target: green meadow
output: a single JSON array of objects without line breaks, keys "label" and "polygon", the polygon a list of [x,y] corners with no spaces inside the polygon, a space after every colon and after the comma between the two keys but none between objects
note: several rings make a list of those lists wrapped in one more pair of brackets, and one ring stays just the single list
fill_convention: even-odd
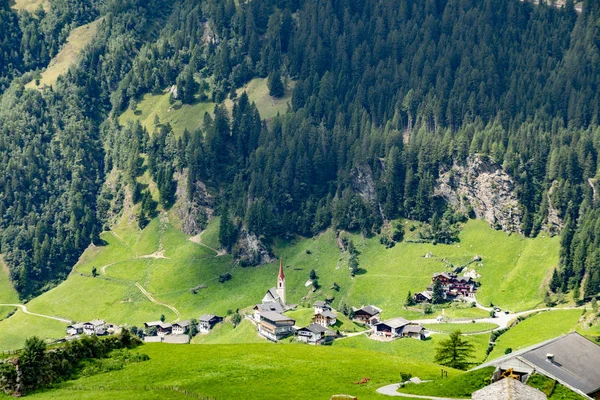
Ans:
[{"label": "green meadow", "polygon": [[455,331],[459,330],[463,333],[471,333],[482,332],[492,330],[498,328],[498,324],[489,323],[468,323],[454,324],[450,323],[430,324],[425,324],[424,326],[426,329],[444,333],[451,333]]},{"label": "green meadow", "polygon": [[[200,395],[223,399],[327,399],[334,394],[352,394],[361,399],[382,399],[375,392],[377,388],[398,381],[400,372],[407,372],[425,379],[439,378],[440,371],[439,366],[404,356],[393,356],[383,353],[358,349],[338,348],[327,346],[251,344],[237,345],[181,345],[147,344],[137,350],[150,356],[149,361],[128,365],[123,370],[109,372],[60,384],[57,389],[28,396],[33,399],[112,399],[116,396],[121,399],[138,399],[142,396],[147,399],[184,398],[182,394],[173,391],[153,389],[163,386],[172,386]],[[355,384],[363,378],[371,378],[367,384]],[[449,376],[456,376],[459,372],[449,369]],[[139,388],[145,386],[148,390],[140,394]]]},{"label": "green meadow", "polygon": [[500,336],[496,341],[496,345],[489,357],[490,360],[504,355],[507,349],[514,351],[525,348],[534,344],[574,331],[582,314],[582,310],[578,309],[571,310],[551,311],[540,313],[525,319]]},{"label": "green meadow", "polygon": [[[106,245],[88,247],[66,281],[28,303],[29,311],[78,321],[99,318],[115,323],[139,326],[149,320],[156,320],[163,314],[169,322],[176,320],[178,315],[167,306],[174,307],[183,319],[196,318],[205,313],[224,315],[229,311],[244,310],[261,301],[265,291],[275,285],[279,262],[268,265],[244,268],[237,266],[229,255],[220,255],[212,249],[218,247],[218,219],[213,219],[200,237],[201,244],[196,243],[176,228],[178,222],[175,212],[170,211],[153,220],[143,231],[126,218],[112,231],[101,234]],[[440,245],[403,242],[390,249],[383,248],[377,237],[363,238],[354,234],[353,241],[360,252],[359,261],[364,273],[351,277],[347,263],[347,256],[338,249],[334,233],[331,229],[314,238],[298,238],[288,241],[276,241],[273,247],[274,255],[282,258],[286,277],[288,302],[299,305],[296,318],[301,322],[309,322],[312,304],[318,299],[331,298],[335,308],[373,304],[383,308],[383,318],[402,316],[409,318],[423,318],[423,314],[405,310],[403,306],[407,293],[423,290],[430,282],[432,273],[446,270],[445,259],[455,265],[465,265],[476,255],[482,256],[482,262],[469,264],[481,275],[480,302],[489,302],[516,311],[541,305],[543,299],[542,282],[556,264],[558,247],[554,246],[554,252],[540,253],[545,256],[524,267],[523,258],[536,249],[552,248],[558,238],[525,239],[491,229],[486,222],[471,220],[464,227],[458,244]],[[14,347],[32,332],[20,329],[10,318],[0,322],[0,331],[22,338],[19,342],[0,334],[0,349]],[[451,318],[473,318],[486,316],[486,312],[479,309],[453,304],[447,306],[444,315]],[[308,283],[310,272],[314,268],[320,285],[316,290]],[[342,316],[340,330],[360,329]],[[518,276],[526,269],[530,278],[526,283],[506,277]],[[230,273],[233,279],[224,283],[218,283],[219,274]],[[494,287],[511,289],[511,293],[492,293]],[[156,303],[144,295],[136,283],[150,293]],[[433,258],[424,258],[426,253],[433,253]],[[92,277],[93,267],[99,275]],[[339,291],[334,290],[334,281],[339,287]],[[435,316],[442,311],[437,306]]]}]

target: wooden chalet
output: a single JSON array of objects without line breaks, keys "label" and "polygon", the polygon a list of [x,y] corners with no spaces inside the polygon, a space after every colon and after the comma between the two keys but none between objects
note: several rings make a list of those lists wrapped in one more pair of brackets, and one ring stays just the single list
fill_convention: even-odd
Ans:
[{"label": "wooden chalet", "polygon": [[260,321],[258,325],[258,330],[259,334],[270,340],[275,341],[275,342],[294,333],[294,328],[295,320],[282,314],[270,311],[260,313]]},{"label": "wooden chalet", "polygon": [[355,321],[364,323],[368,325],[372,326],[380,322],[380,315],[382,310],[372,305],[364,306],[358,309],[353,307],[354,315],[354,319]]}]

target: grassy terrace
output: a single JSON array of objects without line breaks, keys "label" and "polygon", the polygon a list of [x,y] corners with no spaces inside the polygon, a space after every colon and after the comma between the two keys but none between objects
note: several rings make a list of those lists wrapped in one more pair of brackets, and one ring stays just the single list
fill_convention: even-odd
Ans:
[{"label": "grassy terrace", "polygon": [[[424,379],[433,379],[439,376],[439,366],[406,357],[391,356],[383,353],[364,350],[337,348],[326,346],[251,344],[239,345],[206,345],[172,346],[157,344],[146,344],[138,350],[149,355],[150,361],[129,365],[124,369],[64,383],[56,390],[29,396],[33,399],[113,399],[115,395],[122,399],[140,399],[140,391],[126,389],[136,386],[152,388],[157,386],[170,385],[202,395],[218,398],[237,398],[262,399],[283,399],[287,398],[326,399],[335,394],[352,394],[362,400],[382,398],[374,392],[379,387],[397,381],[400,371],[413,373]],[[150,390],[143,393],[145,399],[184,398],[180,393],[160,390]],[[362,385],[354,384],[365,376],[371,378],[369,383]],[[118,391],[98,390],[100,386],[122,389]],[[449,369],[449,376],[455,376],[458,372]]]},{"label": "grassy terrace", "polygon": [[459,330],[463,333],[469,333],[489,331],[494,329],[498,327],[498,325],[491,323],[469,323],[461,324],[443,323],[438,324],[428,324],[424,325],[425,328],[431,330],[438,332],[451,333],[455,331]]}]

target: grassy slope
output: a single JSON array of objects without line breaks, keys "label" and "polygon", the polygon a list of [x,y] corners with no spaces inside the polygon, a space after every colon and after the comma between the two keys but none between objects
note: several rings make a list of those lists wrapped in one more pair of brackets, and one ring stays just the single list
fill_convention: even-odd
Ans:
[{"label": "grassy slope", "polygon": [[410,384],[400,390],[401,392],[420,395],[458,397],[462,397],[469,398],[473,392],[482,388],[489,384],[490,378],[494,371],[493,367],[483,369],[469,372],[464,374],[447,379],[443,379],[417,385]]},{"label": "grassy slope", "polygon": [[[96,34],[98,27],[102,20],[101,18],[86,25],[83,25],[72,30],[66,42],[58,53],[50,62],[46,69],[41,75],[40,83],[39,87],[50,86],[54,86],[59,76],[67,72],[70,66],[74,64],[82,50],[89,44]],[[24,86],[27,88],[35,88],[35,80]]]},{"label": "grassy slope", "polygon": [[[195,318],[204,313],[225,314],[227,310],[244,309],[260,301],[266,290],[275,285],[278,263],[251,268],[242,268],[234,265],[230,256],[217,256],[213,251],[190,241],[188,237],[173,227],[176,222],[170,211],[171,224],[164,216],[154,220],[141,232],[127,218],[112,232],[102,233],[106,246],[89,248],[82,256],[73,274],[62,284],[30,302],[28,306],[31,311],[80,321],[100,317],[113,323],[139,325],[148,320],[155,320],[163,313],[170,322],[176,318],[174,313],[162,305],[151,303],[134,284],[138,282],[159,301],[176,307],[184,318]],[[519,250],[511,250],[513,246],[521,248],[521,260],[529,247],[541,247],[548,238],[524,239],[492,230],[483,221],[471,221],[463,229],[460,244],[447,246],[426,244],[402,243],[386,251],[376,238],[366,239],[355,237],[354,241],[361,252],[359,259],[366,273],[351,279],[347,266],[346,256],[339,252],[333,232],[328,231],[315,238],[276,243],[275,253],[284,260],[289,302],[310,308],[316,299],[335,297],[333,304],[337,309],[342,302],[352,305],[372,303],[384,308],[384,318],[400,315],[407,317],[421,317],[418,313],[408,312],[402,308],[407,292],[421,290],[429,283],[431,274],[444,269],[441,258],[445,257],[455,264],[467,262],[477,253],[483,256],[482,266],[477,268],[482,274],[483,287],[505,287],[504,276],[523,266],[518,259]],[[516,309],[541,302],[537,281],[533,279],[533,291],[521,286],[514,286],[514,295],[495,302],[504,308]],[[536,263],[528,264],[532,276],[544,276],[554,264],[554,256],[542,257]],[[210,246],[217,246],[218,219],[214,219],[201,238]],[[459,309],[451,308],[445,315],[456,317],[475,317],[483,312],[472,308]],[[311,269],[315,269],[321,286],[316,292],[305,286]],[[11,327],[11,319],[0,322],[0,330],[22,335],[31,334]],[[234,278],[224,284],[218,283],[218,275],[229,271]],[[165,258],[139,258],[163,250]],[[92,279],[91,272],[94,266],[100,273],[106,265],[105,274]],[[194,295],[189,290],[199,285],[208,286]],[[341,288],[338,293],[330,288],[335,281]],[[432,252],[437,258],[422,258],[428,252]],[[0,349],[5,346],[0,335]],[[496,243],[496,247],[489,247],[488,242]],[[505,273],[494,273],[499,268]]]},{"label": "grassy slope", "polygon": [[[131,365],[122,370],[94,376],[63,384],[61,389],[29,396],[33,399],[69,399],[78,398],[113,399],[116,393],[122,399],[138,399],[140,394],[134,391],[70,391],[65,388],[76,386],[91,388],[105,386],[126,388],[135,385],[172,385],[204,395],[222,399],[238,399],[242,393],[245,399],[327,399],[333,394],[349,393],[358,396],[361,400],[379,398],[375,393],[376,388],[398,380],[399,370],[407,371],[426,379],[438,378],[439,367],[413,359],[393,356],[377,352],[321,346],[254,344],[238,345],[210,345],[173,346],[154,344],[143,346],[140,351],[151,356],[149,361]],[[174,392],[162,392],[163,398],[184,398]],[[372,381],[363,385],[353,384],[364,377],[370,377]],[[144,392],[144,398],[157,398],[157,392]],[[450,370],[450,376],[456,375],[455,371]]]},{"label": "grassy slope", "polygon": [[223,323],[216,325],[209,334],[200,334],[193,338],[192,343],[197,344],[224,344],[257,343],[266,343],[266,339],[259,336],[254,325],[249,321],[244,319],[236,328],[233,328],[233,324],[227,321]]},{"label": "grassy slope", "polygon": [[[12,350],[22,348],[27,337],[32,335],[36,335],[44,339],[53,339],[65,336],[66,324],[58,321],[26,314],[19,309],[14,315],[9,318],[0,322],[0,350]],[[4,313],[5,308],[2,308],[1,312]]]},{"label": "grassy slope", "polygon": [[50,8],[50,4],[49,0],[9,0],[9,4],[10,8],[16,11],[25,10],[31,12],[36,11],[40,6],[47,12]]},{"label": "grassy slope", "polygon": [[[422,341],[408,338],[400,339],[390,342],[382,342],[370,339],[363,335],[346,338],[333,342],[333,347],[355,348],[381,352],[392,355],[407,355],[416,360],[433,363],[435,355],[437,343],[441,340],[447,339],[449,335],[435,334]],[[474,365],[479,364],[485,359],[485,353],[489,339],[489,334],[482,334],[464,337],[475,346],[472,361]]]},{"label": "grassy slope", "polygon": [[172,127],[175,134],[180,136],[187,129],[191,131],[202,127],[204,116],[206,112],[212,113],[214,109],[215,104],[210,102],[200,102],[189,105],[183,105],[174,107],[169,101],[170,96],[169,92],[158,95],[146,94],[138,104],[138,112],[137,116],[130,108],[119,117],[121,125],[125,125],[128,120],[139,120],[142,125],[151,133],[155,130],[154,119],[157,114],[162,124],[169,123]]},{"label": "grassy slope", "polygon": [[[262,118],[268,120],[274,117],[278,114],[285,114],[288,109],[288,104],[291,104],[292,90],[295,84],[295,81],[290,81],[288,85],[288,89],[283,97],[278,99],[274,98],[269,95],[269,90],[267,86],[267,78],[255,78],[236,91],[238,96],[245,92],[247,93],[250,103],[254,102]],[[231,110],[233,102],[229,99],[225,101],[226,107]]]},{"label": "grassy slope", "polygon": [[496,345],[489,358],[490,360],[504,355],[507,348],[511,348],[515,351],[569,332],[575,330],[578,321],[582,314],[582,310],[565,310],[561,311],[544,312],[526,319],[502,335],[497,340]]},{"label": "grassy slope", "polygon": [[9,279],[9,273],[8,268],[0,255],[0,303],[9,304],[13,304],[19,302],[18,296]]},{"label": "grassy slope", "polygon": [[[125,124],[130,120],[138,120],[149,132],[153,132],[155,128],[154,121],[156,114],[163,124],[168,122],[176,135],[181,135],[185,129],[191,131],[202,127],[205,112],[212,113],[216,104],[211,102],[200,102],[189,105],[182,105],[178,102],[173,106],[169,101],[169,92],[158,95],[146,94],[138,104],[136,115],[130,108],[120,116],[120,123]],[[266,79],[255,78],[238,90],[238,95],[245,91],[248,95],[250,101],[255,103],[263,119],[270,119],[279,114],[287,113],[288,105],[291,101],[291,89],[287,92],[285,96],[279,99],[275,99],[269,96]],[[233,102],[229,98],[223,103],[230,111],[233,106]],[[293,87],[292,81],[289,88]]]},{"label": "grassy slope", "polygon": [[441,324],[434,324],[424,325],[426,329],[431,329],[438,332],[445,332],[450,333],[459,330],[463,333],[480,332],[488,330],[497,328],[498,325],[491,323],[476,323],[458,324],[454,324],[445,323]]}]

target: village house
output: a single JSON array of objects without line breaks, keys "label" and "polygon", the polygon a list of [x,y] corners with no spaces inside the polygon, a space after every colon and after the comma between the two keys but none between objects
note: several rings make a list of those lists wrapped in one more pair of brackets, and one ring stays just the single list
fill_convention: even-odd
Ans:
[{"label": "village house", "polygon": [[277,341],[294,333],[294,328],[295,320],[282,314],[270,311],[260,313],[260,322],[258,325],[258,333],[272,341]]},{"label": "village house", "polygon": [[122,328],[118,325],[110,323],[107,323],[106,326],[106,333],[109,334],[116,334],[121,332],[122,330]]},{"label": "village house", "polygon": [[183,335],[188,333],[190,326],[190,322],[189,320],[185,320],[173,324],[172,327],[172,334],[175,335]]},{"label": "village house", "polygon": [[413,295],[413,299],[418,303],[430,303],[433,298],[433,288],[436,282],[439,281],[443,292],[443,298],[449,300],[457,298],[474,298],[478,288],[476,281],[475,282],[471,276],[464,276],[460,277],[454,273],[443,272],[433,274],[431,284],[428,286],[426,291],[418,292]]},{"label": "village house", "polygon": [[77,323],[75,324],[69,325],[67,328],[67,334],[70,336],[79,335],[83,333],[84,325],[79,323]]},{"label": "village house", "polygon": [[306,327],[299,329],[296,333],[297,341],[314,345],[323,344],[333,340],[333,332],[329,330],[321,325],[315,324],[314,323]]},{"label": "village house", "polygon": [[392,319],[377,323],[375,326],[375,335],[382,336],[388,338],[410,337],[415,339],[422,340],[425,338],[425,330],[422,325],[413,323],[401,317],[397,317]]},{"label": "village house", "polygon": [[315,314],[319,314],[325,311],[331,311],[332,309],[330,305],[326,302],[322,300],[319,300],[314,303],[314,312]]},{"label": "village house", "polygon": [[492,366],[497,367],[493,377],[493,381],[501,380],[508,373],[519,378],[523,383],[533,374],[540,374],[557,382],[587,399],[600,399],[600,350],[600,346],[577,333],[573,332],[526,348],[509,354],[478,366],[475,370]]},{"label": "village house", "polygon": [[402,333],[403,328],[411,322],[401,317],[391,319],[375,324],[375,335],[382,336],[391,338],[400,337]]},{"label": "village house", "polygon": [[361,322],[366,324],[372,326],[380,321],[380,314],[382,310],[372,305],[364,306],[358,309],[353,307],[354,317],[353,319],[358,322]]},{"label": "village house", "polygon": [[419,340],[424,340],[426,337],[426,331],[424,327],[420,324],[409,324],[402,329],[401,336],[403,337],[407,337]]},{"label": "village house", "polygon": [[164,336],[171,334],[172,330],[172,326],[170,323],[166,323],[161,321],[151,321],[153,322],[148,322],[144,324],[146,332],[147,333],[150,328],[155,327],[156,327],[157,332],[157,336],[163,337]]},{"label": "village house", "polygon": [[428,291],[423,291],[421,292],[415,293],[413,296],[414,300],[418,303],[428,303],[432,301],[432,292]]},{"label": "village house", "polygon": [[326,328],[335,325],[337,321],[337,315],[331,311],[330,310],[326,310],[321,312],[314,315],[313,320],[314,323],[322,326]]},{"label": "village house", "polygon": [[215,325],[220,322],[223,321],[223,317],[211,314],[205,314],[198,318],[198,331],[201,333],[208,333],[214,326]]},{"label": "village house", "polygon": [[91,321],[83,323],[83,333],[84,333],[89,336],[94,335],[99,335],[97,336],[104,335],[106,332],[106,322],[103,320],[101,320],[96,319]]}]

